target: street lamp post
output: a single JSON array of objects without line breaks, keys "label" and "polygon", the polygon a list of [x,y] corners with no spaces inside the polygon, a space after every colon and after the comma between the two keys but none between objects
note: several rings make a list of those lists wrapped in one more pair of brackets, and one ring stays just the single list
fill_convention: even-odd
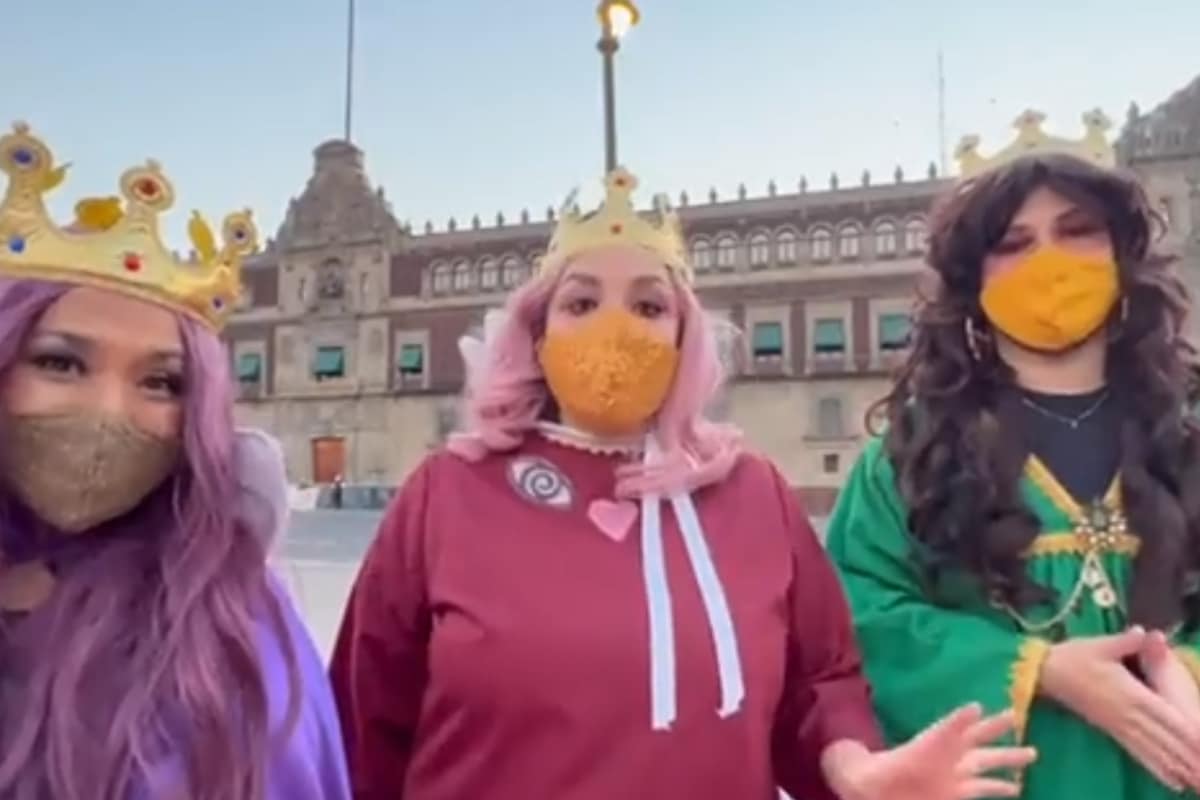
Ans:
[{"label": "street lamp post", "polygon": [[640,19],[640,12],[631,0],[601,0],[597,11],[601,26],[601,36],[598,45],[603,61],[603,86],[604,96],[606,173],[611,173],[617,166],[617,144],[616,139],[614,63],[620,40]]}]

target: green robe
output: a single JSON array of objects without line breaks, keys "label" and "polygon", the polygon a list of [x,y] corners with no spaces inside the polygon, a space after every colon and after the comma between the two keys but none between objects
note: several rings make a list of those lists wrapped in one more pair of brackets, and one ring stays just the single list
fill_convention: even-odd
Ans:
[{"label": "green robe", "polygon": [[[1039,670],[1052,642],[1062,638],[1118,633],[1126,627],[1123,606],[1138,540],[1123,530],[1116,483],[1103,504],[1108,513],[1091,537],[1079,527],[1090,516],[1035,457],[1030,459],[1022,489],[1027,504],[1042,522],[1042,533],[1027,553],[1032,578],[1059,591],[1059,601],[1018,614],[990,603],[974,582],[962,575],[944,577],[937,604],[931,600],[923,574],[913,559],[905,505],[896,488],[895,473],[879,439],[870,442],[848,479],[830,523],[827,546],[844,579],[880,720],[891,743],[903,742],[960,705],[979,701],[990,714],[1014,707],[1019,718],[1016,739],[1037,747],[1040,759],[1023,774],[1024,800],[1154,800],[1177,797],[1153,778],[1113,740],[1067,710],[1036,695]],[[1177,650],[1200,680],[1200,640],[1177,641]],[[1073,594],[1079,601],[1067,608]]]}]

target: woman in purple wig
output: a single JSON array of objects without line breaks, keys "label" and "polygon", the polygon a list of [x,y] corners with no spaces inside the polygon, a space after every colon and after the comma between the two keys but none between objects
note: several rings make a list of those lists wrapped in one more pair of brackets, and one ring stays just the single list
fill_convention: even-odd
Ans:
[{"label": "woman in purple wig", "polygon": [[21,124],[0,140],[0,168],[9,178],[0,209],[0,796],[9,800],[338,800],[349,796],[340,735],[320,660],[296,612],[267,567],[267,551],[286,520],[285,481],[279,448],[265,435],[234,430],[226,350],[216,336],[237,296],[240,258],[254,247],[255,231],[247,213],[229,216],[222,247],[198,215],[189,229],[197,257],[178,264],[158,240],[156,220],[173,202],[173,189],[154,163],[127,171],[121,178],[122,198],[80,202],[75,225],[63,230],[50,221],[41,197],[63,180],[49,150]]}]

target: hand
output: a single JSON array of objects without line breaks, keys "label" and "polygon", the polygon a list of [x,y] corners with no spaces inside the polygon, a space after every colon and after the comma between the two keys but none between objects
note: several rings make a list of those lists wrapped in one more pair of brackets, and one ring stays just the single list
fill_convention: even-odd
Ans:
[{"label": "hand", "polygon": [[[841,800],[968,800],[975,798],[1018,797],[1021,788],[1013,781],[983,776],[995,770],[1023,768],[1034,761],[1037,752],[1027,747],[985,747],[1012,730],[1014,719],[1012,711],[984,719],[979,705],[972,705],[958,710],[905,744],[890,750],[872,753],[857,745],[837,743],[830,747],[823,759],[828,781]],[[858,748],[856,752],[846,749],[835,751],[844,745]]]},{"label": "hand", "polygon": [[[1150,687],[1174,708],[1181,712],[1190,724],[1196,727],[1200,737],[1200,685],[1180,656],[1173,651],[1166,636],[1160,632],[1153,632],[1148,635],[1139,657],[1139,662]],[[1195,791],[1200,791],[1200,785],[1193,779],[1188,786]]]},{"label": "hand", "polygon": [[1192,720],[1200,724],[1200,685],[1185,663],[1171,648],[1166,636],[1160,632],[1152,632],[1148,636],[1139,656],[1141,668],[1151,688]]},{"label": "hand", "polygon": [[1178,792],[1187,787],[1200,787],[1200,720],[1192,719],[1170,701],[1139,681],[1122,663],[1125,658],[1140,657],[1149,640],[1145,631],[1135,628],[1122,634],[1073,640],[1054,645],[1043,667],[1040,690],[1113,738],[1163,784]]}]

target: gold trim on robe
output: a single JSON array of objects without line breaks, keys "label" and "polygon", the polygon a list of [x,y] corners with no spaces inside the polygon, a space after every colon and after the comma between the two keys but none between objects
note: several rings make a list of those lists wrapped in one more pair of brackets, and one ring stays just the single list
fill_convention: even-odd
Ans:
[{"label": "gold trim on robe", "polygon": [[1017,744],[1023,744],[1031,708],[1036,695],[1042,667],[1050,651],[1051,645],[1045,640],[1035,637],[1027,637],[1022,643],[1018,651],[1018,656],[1012,667],[1009,693],[1012,707],[1015,715],[1014,734]]},{"label": "gold trim on robe", "polygon": [[[1025,551],[1025,558],[1032,558],[1057,555],[1087,555],[1087,544],[1074,532],[1052,532],[1039,535]],[[1140,548],[1140,539],[1126,532],[1117,537],[1117,543],[1111,552],[1130,557],[1136,556]]]},{"label": "gold trim on robe", "polygon": [[[1084,510],[1080,504],[1052,473],[1042,460],[1031,454],[1026,463],[1025,474],[1046,497],[1076,522],[1083,517]],[[1104,503],[1114,508],[1120,508],[1121,504],[1120,479],[1118,474],[1113,479],[1103,499]]]}]

